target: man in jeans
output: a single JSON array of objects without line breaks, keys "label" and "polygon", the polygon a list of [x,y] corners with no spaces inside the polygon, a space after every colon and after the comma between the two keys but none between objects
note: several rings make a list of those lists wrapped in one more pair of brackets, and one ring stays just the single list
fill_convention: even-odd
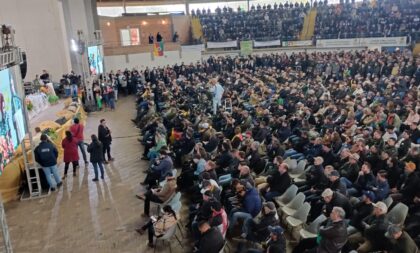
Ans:
[{"label": "man in jeans", "polygon": [[[58,152],[56,148],[52,143],[48,141],[47,135],[43,134],[41,136],[41,143],[36,147],[34,151],[35,157],[36,162],[40,164],[42,167],[48,183],[50,187],[51,191],[55,191],[56,188],[61,186],[62,184],[57,168],[57,162]],[[54,185],[51,179],[51,174],[53,174],[55,181]]]},{"label": "man in jeans", "polygon": [[85,148],[83,131],[84,131],[84,127],[83,125],[79,123],[79,119],[77,118],[74,119],[74,124],[70,127],[70,131],[72,134],[73,138],[76,138],[78,142],[78,145],[82,153],[85,164],[88,165],[89,163],[87,159]]}]

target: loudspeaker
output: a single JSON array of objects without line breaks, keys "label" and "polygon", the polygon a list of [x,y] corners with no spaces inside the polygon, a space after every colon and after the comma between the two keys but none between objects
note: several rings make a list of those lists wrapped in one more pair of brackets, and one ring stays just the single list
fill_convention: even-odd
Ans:
[{"label": "loudspeaker", "polygon": [[22,52],[22,64],[21,62],[20,67],[22,79],[25,79],[27,72],[27,60],[26,53],[24,52]]}]

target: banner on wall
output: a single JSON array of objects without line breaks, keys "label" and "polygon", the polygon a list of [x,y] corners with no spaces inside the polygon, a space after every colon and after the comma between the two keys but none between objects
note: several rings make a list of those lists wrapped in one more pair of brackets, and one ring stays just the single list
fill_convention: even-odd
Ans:
[{"label": "banner on wall", "polygon": [[283,47],[295,47],[308,46],[312,46],[312,41],[310,40],[304,40],[302,41],[283,41],[282,44]]},{"label": "banner on wall", "polygon": [[240,44],[240,51],[241,55],[245,56],[246,55],[250,55],[253,51],[253,42],[251,41],[241,41]]},{"label": "banner on wall", "polygon": [[317,40],[317,47],[352,47],[369,46],[373,45],[388,46],[406,46],[407,42],[406,37],[384,37],[380,38],[364,38],[342,39],[337,39],[321,40]]},{"label": "banner on wall", "polygon": [[219,42],[207,42],[207,48],[211,49],[222,48],[226,48],[237,47],[237,41],[235,40],[236,41]]},{"label": "banner on wall", "polygon": [[254,41],[254,47],[262,47],[275,46],[279,46],[281,45],[281,41],[279,40],[274,40],[272,41]]},{"label": "banner on wall", "polygon": [[164,42],[158,42],[154,43],[154,48],[153,52],[154,56],[163,56],[164,52]]}]

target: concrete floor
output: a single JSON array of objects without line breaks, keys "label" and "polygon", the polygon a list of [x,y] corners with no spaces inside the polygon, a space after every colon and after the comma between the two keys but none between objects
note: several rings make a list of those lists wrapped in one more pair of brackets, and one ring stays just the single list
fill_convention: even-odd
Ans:
[{"label": "concrete floor", "polygon": [[[97,133],[97,127],[101,118],[106,118],[113,135],[112,151],[115,161],[106,166],[106,173],[105,180],[97,183],[92,182],[93,170],[91,164],[87,167],[82,165],[76,177],[69,177],[58,191],[45,198],[34,200],[8,203],[5,208],[14,252],[22,253],[33,252],[58,252],[62,253],[85,252],[97,253],[118,252],[153,252],[146,247],[147,235],[140,236],[133,230],[145,221],[141,217],[143,202],[135,198],[135,194],[143,190],[139,184],[144,177],[143,169],[147,167],[147,163],[139,159],[142,147],[137,140],[139,130],[133,126],[130,120],[135,112],[134,97],[119,99],[116,112],[96,112],[89,115],[85,131],[85,139],[90,139],[90,134]],[[181,248],[174,239],[172,246],[173,252],[188,252]],[[170,251],[161,246],[156,251],[163,252]],[[60,173],[63,173],[63,165],[60,165]],[[182,244],[187,245],[186,240]]]}]

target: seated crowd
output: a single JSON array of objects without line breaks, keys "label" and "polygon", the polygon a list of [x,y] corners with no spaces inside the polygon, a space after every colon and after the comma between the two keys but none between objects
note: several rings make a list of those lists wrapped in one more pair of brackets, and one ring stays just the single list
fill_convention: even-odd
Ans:
[{"label": "seated crowd", "polygon": [[[312,7],[316,7],[317,13],[314,35],[317,39],[329,39],[375,37],[391,37],[411,35],[417,36],[420,31],[420,2],[411,0],[392,1],[388,0],[380,1],[365,1],[357,3],[353,1],[340,1],[340,4],[328,4],[328,0],[312,2]],[[259,40],[272,40],[277,39],[286,40],[297,40],[302,30],[304,18],[311,7],[309,3],[291,4],[287,3],[283,4],[274,3],[273,8],[270,4],[256,7],[252,5],[248,13],[239,9],[235,13],[232,8],[217,8],[215,14],[205,10],[192,11],[192,15],[199,16],[202,26],[204,37],[209,41],[244,40],[250,39]]]},{"label": "seated crowd", "polygon": [[[162,236],[176,226],[183,218],[193,240],[195,252],[220,252],[225,245],[225,238],[231,238],[238,252],[286,252],[286,242],[297,252],[367,252],[378,251],[415,253],[420,239],[420,180],[419,176],[420,156],[419,104],[420,60],[414,58],[408,50],[391,53],[365,50],[357,52],[336,52],[262,55],[243,57],[213,57],[195,64],[152,69],[155,75],[138,71],[144,82],[140,82],[137,103],[137,114],[133,122],[141,129],[139,141],[145,146],[142,159],[150,161],[143,184],[148,192],[136,196],[145,201],[144,216],[150,216],[150,201],[164,206],[162,214],[138,229],[139,233],[149,230],[149,246],[154,247],[153,238]],[[189,217],[180,217],[182,192],[184,207]],[[223,101],[217,100],[219,91],[223,90]]]},{"label": "seated crowd", "polygon": [[260,5],[252,6],[250,12],[245,12],[238,9],[237,13],[230,8],[217,9],[215,14],[198,12],[204,36],[209,41],[244,40],[274,40],[278,39],[287,40],[297,40],[303,25],[303,21],[305,16],[305,12],[309,9],[309,5],[304,6],[301,2],[300,6],[297,2],[295,5],[286,3],[286,4],[274,5],[272,9],[271,5],[261,7]]},{"label": "seated crowd", "polygon": [[407,34],[418,33],[420,30],[420,2],[408,0],[396,1],[385,0],[387,1],[376,1],[373,3],[364,1],[358,5],[349,3],[336,5],[324,5],[317,8],[317,16],[315,28],[315,34],[317,38],[328,39],[350,38],[369,37],[389,37],[406,36]]}]

